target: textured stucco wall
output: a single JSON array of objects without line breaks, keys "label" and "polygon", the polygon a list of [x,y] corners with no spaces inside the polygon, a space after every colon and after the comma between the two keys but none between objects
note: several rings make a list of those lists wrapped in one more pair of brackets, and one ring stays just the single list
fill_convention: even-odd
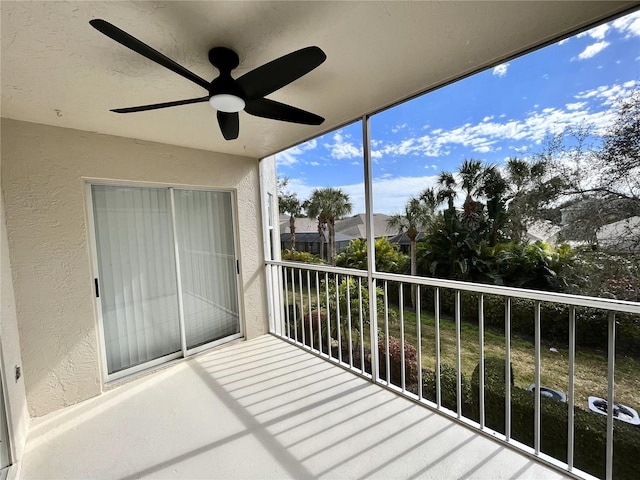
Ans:
[{"label": "textured stucco wall", "polygon": [[258,160],[43,125],[2,119],[2,186],[4,191],[9,245],[29,411],[33,415],[38,416],[99,394],[102,386],[99,371],[99,350],[86,219],[85,178],[94,178],[236,189],[239,229],[239,251],[242,279],[241,299],[245,325],[245,335],[250,338],[267,332],[267,323],[260,209]]},{"label": "textured stucco wall", "polygon": [[13,285],[11,271],[8,240],[5,220],[4,195],[0,192],[0,340],[1,360],[4,377],[4,384],[8,425],[13,463],[20,463],[29,426],[29,417],[24,382],[24,375],[16,380],[15,375],[16,366],[22,368],[22,364]]}]

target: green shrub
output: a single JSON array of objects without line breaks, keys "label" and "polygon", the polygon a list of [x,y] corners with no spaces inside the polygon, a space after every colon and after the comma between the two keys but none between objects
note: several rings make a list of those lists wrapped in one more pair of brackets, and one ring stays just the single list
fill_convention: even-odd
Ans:
[{"label": "green shrub", "polygon": [[[485,358],[485,373],[484,377],[485,391],[485,422],[486,426],[501,433],[505,433],[505,401],[504,403],[506,385],[505,378],[505,359],[493,357]],[[478,420],[480,416],[479,406],[480,386],[479,377],[480,369],[478,364],[473,372],[471,380],[471,402],[473,406],[473,417]],[[510,370],[510,380],[513,388],[514,383],[514,376],[513,367]]]},{"label": "green shrub", "polygon": [[[363,327],[369,326],[369,303],[370,299],[369,292],[365,281],[362,282],[359,296],[358,287],[356,278],[340,276],[336,293],[336,280],[330,276],[328,282],[322,280],[320,286],[320,305],[329,310],[331,327],[331,335],[333,339],[338,339],[338,323],[340,326],[340,333],[342,340],[348,337],[348,311],[351,311],[351,324],[354,334],[359,334],[359,323],[360,305],[362,305]],[[382,289],[376,288],[376,306],[379,326],[384,324],[384,306]],[[397,318],[397,312],[393,309],[389,309],[389,322],[395,322]],[[338,306],[340,314],[338,322]],[[362,304],[360,304],[360,295],[362,299]],[[347,297],[347,285],[349,294]]]},{"label": "green shrub", "polygon": [[294,261],[306,263],[317,264],[322,264],[327,263],[317,256],[312,254],[308,252],[301,252],[297,251],[293,252],[287,249],[286,249],[281,252],[281,257],[283,261]]},{"label": "green shrub", "polygon": [[[402,347],[400,339],[390,336],[388,340],[389,345],[390,377],[390,382],[397,386],[401,386],[402,357]],[[405,375],[405,386],[416,385],[418,381],[417,351],[415,347],[405,341],[404,345]],[[386,343],[385,338],[381,338],[378,344],[379,366],[379,375],[381,379],[387,380],[386,365]]]},{"label": "green shrub", "polygon": [[[440,371],[441,405],[453,411],[457,411],[457,369],[453,366],[446,364],[441,364]],[[427,399],[435,403],[436,401],[436,371],[426,370],[423,374],[423,398]],[[471,399],[471,391],[469,383],[463,372],[461,375],[462,397],[462,414],[468,417],[472,418]]]},{"label": "green shrub", "polygon": [[[607,350],[608,326],[608,312],[589,308],[576,308],[576,344],[580,347]],[[567,346],[569,337],[569,306],[542,302],[541,307],[541,335],[543,342],[551,343],[557,346]],[[616,314],[616,327],[618,331],[616,342],[617,352],[640,357],[640,316],[629,314]],[[513,336],[530,337],[534,334],[534,321],[535,301],[521,298],[511,298],[511,331]],[[493,295],[484,295],[484,321],[485,327],[504,332],[505,326],[505,297]],[[461,321],[478,324],[478,309],[479,293],[461,292]],[[455,310],[455,291],[450,289],[440,289],[440,298],[441,312],[443,316],[453,317]],[[433,295],[424,295],[423,307],[433,310]]]},{"label": "green shrub", "polygon": [[[375,261],[376,271],[394,273],[409,273],[409,257],[400,252],[398,245],[391,243],[386,237],[381,237],[375,241]],[[343,267],[365,270],[367,269],[367,244],[365,239],[354,239],[349,244],[347,248],[336,257],[336,266]]]},{"label": "green shrub", "polygon": [[[574,465],[578,468],[598,477],[605,477],[606,425],[606,417],[575,407],[574,421],[575,429]],[[541,451],[562,461],[567,461],[568,404],[541,397]],[[504,434],[505,428],[505,359],[487,358],[485,362],[485,424],[492,429]],[[614,424],[614,477],[621,479],[637,479],[636,461],[640,453],[640,433],[638,427],[616,420]],[[535,397],[533,392],[511,385],[511,437],[531,447],[534,443],[534,431]],[[471,382],[472,398],[474,412],[479,412],[479,364],[474,371]],[[513,370],[511,381],[513,385]]]}]

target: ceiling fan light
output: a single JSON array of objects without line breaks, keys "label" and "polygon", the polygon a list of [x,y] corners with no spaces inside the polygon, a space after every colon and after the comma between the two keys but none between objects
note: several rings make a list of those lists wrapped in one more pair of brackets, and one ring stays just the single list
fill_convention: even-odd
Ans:
[{"label": "ceiling fan light", "polygon": [[235,113],[240,111],[244,109],[245,105],[245,101],[241,98],[237,96],[229,94],[217,94],[210,97],[209,102],[212,107],[216,110],[228,113]]}]

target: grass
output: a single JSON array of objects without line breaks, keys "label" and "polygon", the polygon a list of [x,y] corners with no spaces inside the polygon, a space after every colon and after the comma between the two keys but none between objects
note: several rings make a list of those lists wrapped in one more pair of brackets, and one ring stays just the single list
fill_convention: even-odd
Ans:
[{"label": "grass", "polygon": [[[607,360],[603,356],[591,351],[577,351],[575,365],[575,405],[588,409],[588,396],[607,397]],[[616,360],[615,383],[615,393],[616,401],[640,410],[640,361],[630,357],[618,356]],[[559,349],[558,353],[551,351],[549,347],[542,346],[541,351],[541,385],[568,392],[569,355],[566,350]],[[511,360],[517,386],[526,388],[535,381],[535,348],[533,342],[512,336],[511,343]],[[479,329],[477,325],[461,323],[461,364],[464,375],[470,380],[472,373],[479,361]],[[421,321],[422,368],[435,369],[435,320],[433,316],[422,314]],[[440,319],[440,338],[441,362],[456,366],[456,340],[455,323],[449,320]],[[505,336],[499,332],[485,330],[484,341],[485,357],[493,356],[505,358]],[[416,313],[404,310],[404,327],[405,341],[417,347],[417,336]],[[400,320],[389,326],[389,335],[400,338]]]},{"label": "grass", "polygon": [[[607,359],[597,352],[589,350],[577,350],[574,367],[575,405],[588,410],[588,396],[607,397]],[[615,382],[615,400],[640,411],[640,361],[631,357],[617,355],[616,359]],[[568,393],[569,356],[567,350],[559,349],[557,353],[550,350],[550,346],[542,346],[541,351],[541,385]],[[535,348],[531,341],[511,335],[511,360],[517,386],[525,388],[534,383],[535,369]],[[470,380],[474,369],[479,362],[479,329],[477,325],[462,322],[461,327],[461,364],[464,375]],[[422,367],[435,370],[435,318],[431,315],[421,314]],[[440,318],[440,344],[441,362],[456,366],[456,338],[454,322]],[[493,356],[503,358],[505,354],[505,334],[485,329],[484,342],[484,351],[485,357]],[[408,310],[403,311],[405,341],[417,347],[417,335],[416,314]],[[400,317],[398,311],[398,320],[389,326],[389,335],[400,338]],[[308,311],[308,297],[303,295],[304,311]],[[315,304],[315,291],[310,301]],[[296,300],[300,302],[299,291]]]}]

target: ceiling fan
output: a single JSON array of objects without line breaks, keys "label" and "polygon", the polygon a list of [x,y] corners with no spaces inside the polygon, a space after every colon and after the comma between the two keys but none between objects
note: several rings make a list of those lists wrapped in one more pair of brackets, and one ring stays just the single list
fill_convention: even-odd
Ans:
[{"label": "ceiling fan", "polygon": [[268,99],[264,97],[305,75],[325,61],[326,55],[319,47],[313,46],[300,49],[263,65],[235,79],[231,75],[231,71],[239,65],[239,57],[233,50],[223,47],[212,48],[208,55],[210,63],[219,70],[220,75],[209,82],[117,27],[102,19],[95,19],[88,22],[95,28],[108,37],[166,68],[201,86],[208,91],[208,95],[196,98],[133,107],[113,109],[115,113],[130,113],[203,102],[209,102],[213,108],[217,110],[217,118],[223,137],[227,140],[237,139],[239,132],[239,112],[243,110],[251,115],[288,122],[311,125],[320,125],[325,119],[317,115],[298,108]]}]

